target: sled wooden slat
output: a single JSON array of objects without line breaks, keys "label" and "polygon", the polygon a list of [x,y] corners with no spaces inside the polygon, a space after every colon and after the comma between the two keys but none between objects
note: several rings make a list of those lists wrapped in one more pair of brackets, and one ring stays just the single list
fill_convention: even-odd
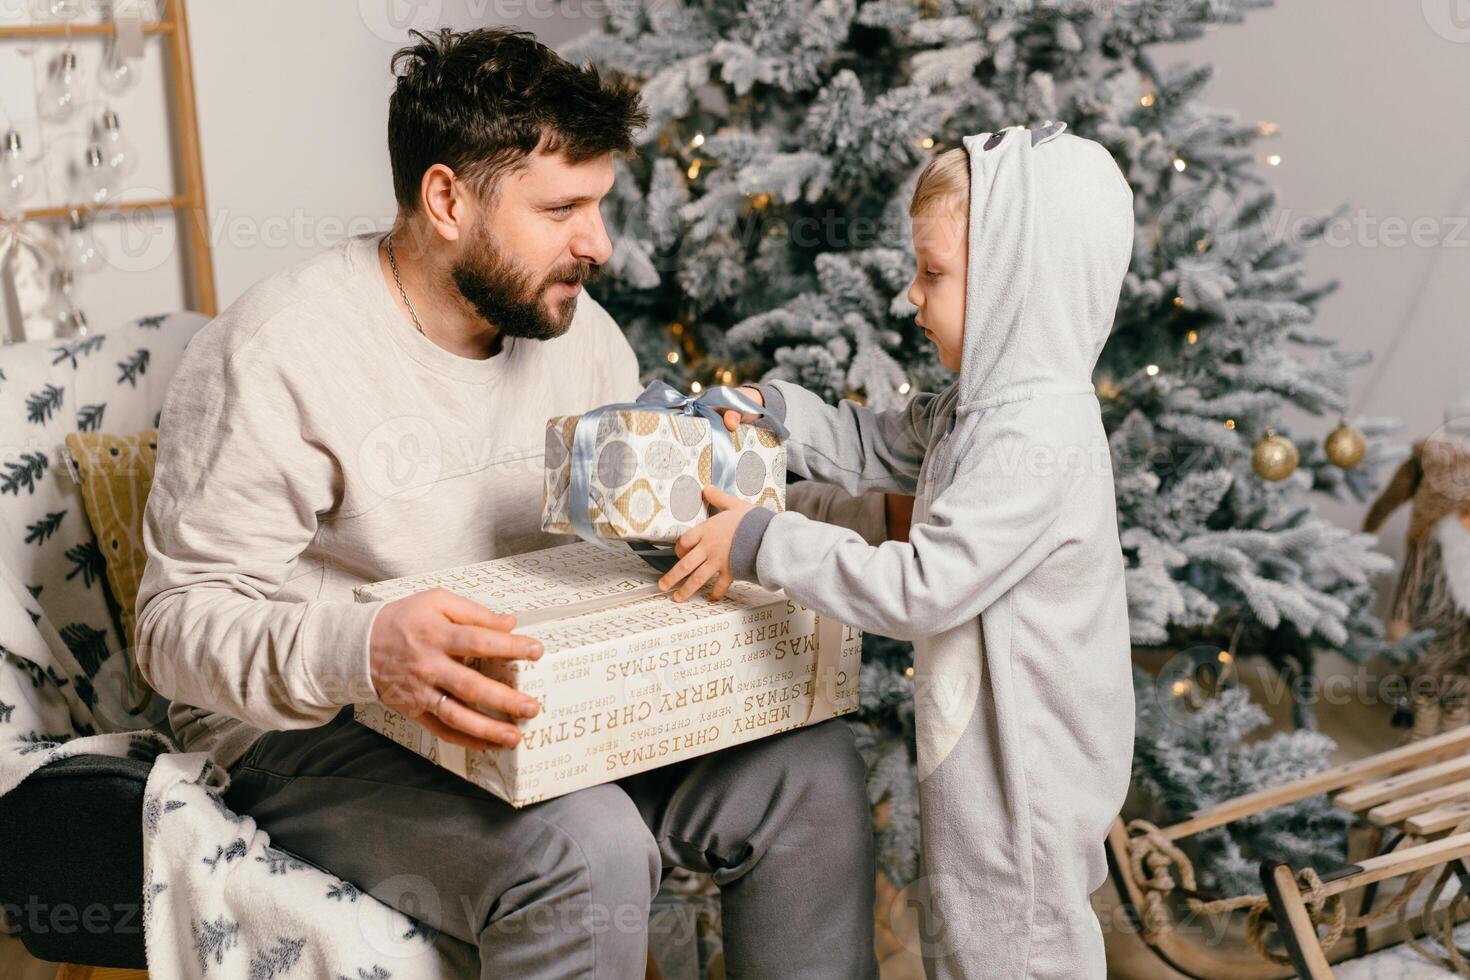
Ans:
[{"label": "sled wooden slat", "polygon": [[1403,829],[1414,835],[1427,836],[1442,833],[1451,829],[1461,821],[1470,816],[1470,801],[1460,801],[1455,803],[1413,815],[1402,823]]},{"label": "sled wooden slat", "polygon": [[1345,790],[1334,797],[1333,804],[1339,809],[1351,812],[1358,812],[1392,800],[1397,800],[1470,777],[1470,754],[1462,756]]},{"label": "sled wooden slat", "polygon": [[1423,844],[1360,861],[1352,872],[1323,882],[1322,888],[1325,897],[1344,893],[1387,878],[1409,874],[1420,869],[1441,865],[1470,855],[1470,831]]},{"label": "sled wooden slat", "polygon": [[1437,787],[1406,797],[1381,804],[1372,808],[1366,817],[1374,823],[1384,826],[1390,826],[1425,812],[1441,809],[1447,804],[1462,800],[1470,800],[1470,778]]},{"label": "sled wooden slat", "polygon": [[1470,752],[1470,725],[1459,728],[1359,760],[1330,768],[1318,774],[1233,799],[1196,812],[1187,819],[1160,830],[1168,839],[1176,841],[1274,807],[1296,802],[1317,795],[1353,787],[1370,779]]}]

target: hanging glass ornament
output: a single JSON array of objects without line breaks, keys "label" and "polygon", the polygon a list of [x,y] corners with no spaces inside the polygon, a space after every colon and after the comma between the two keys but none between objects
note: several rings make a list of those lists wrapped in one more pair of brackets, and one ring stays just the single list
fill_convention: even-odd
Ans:
[{"label": "hanging glass ornament", "polygon": [[102,149],[97,144],[88,148],[76,178],[76,191],[81,202],[93,206],[104,204],[114,195],[116,189],[114,173],[106,164]]},{"label": "hanging glass ornament", "polygon": [[53,327],[53,336],[69,336],[84,337],[88,335],[89,329],[86,316],[76,305],[72,295],[73,277],[70,271],[61,267],[53,274],[52,293],[42,310],[42,317]]},{"label": "hanging glass ornament", "polygon": [[137,169],[136,149],[123,133],[116,112],[109,108],[103,112],[98,138],[105,164],[115,174],[115,179],[129,176]]},{"label": "hanging glass ornament", "polygon": [[0,145],[0,214],[18,211],[23,203],[30,195],[39,182],[35,170],[25,156],[21,135],[17,130],[11,129],[6,132]]},{"label": "hanging glass ornament", "polygon": [[1295,445],[1288,439],[1278,434],[1272,429],[1268,429],[1266,436],[1253,448],[1252,465],[1256,474],[1266,481],[1276,482],[1286,479],[1294,473],[1299,463],[1299,454]]},{"label": "hanging glass ornament", "polygon": [[98,82],[103,91],[113,96],[119,96],[136,87],[139,74],[139,64],[137,60],[124,57],[115,41],[108,49],[108,53],[102,60],[98,68]]},{"label": "hanging glass ornament", "polygon": [[72,116],[77,100],[77,87],[78,61],[74,50],[66,48],[52,66],[41,92],[38,110],[42,118],[51,122],[64,122]]},{"label": "hanging glass ornament", "polygon": [[1352,469],[1361,463],[1366,456],[1367,446],[1365,435],[1343,418],[1335,429],[1329,433],[1324,442],[1324,450],[1329,461],[1344,469]]},{"label": "hanging glass ornament", "polygon": [[97,272],[104,264],[104,258],[94,234],[79,210],[72,209],[69,214],[69,228],[64,247],[62,261],[63,267],[75,277],[89,276]]}]

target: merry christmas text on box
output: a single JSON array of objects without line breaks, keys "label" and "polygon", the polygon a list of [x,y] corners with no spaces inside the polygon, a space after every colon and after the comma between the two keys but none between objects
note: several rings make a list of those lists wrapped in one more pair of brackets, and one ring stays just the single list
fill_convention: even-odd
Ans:
[{"label": "merry christmas text on box", "polygon": [[579,543],[356,588],[358,601],[390,600],[440,586],[518,618],[515,632],[540,639],[545,651],[539,660],[466,660],[489,676],[538,699],[542,710],[531,720],[492,716],[517,722],[523,737],[515,747],[473,752],[433,736],[416,723],[376,702],[354,706],[355,719],[518,807],[857,710],[861,633],[787,598],[749,583],[735,583],[722,601],[711,603],[700,595],[680,604],[656,590],[657,572],[638,558]]}]

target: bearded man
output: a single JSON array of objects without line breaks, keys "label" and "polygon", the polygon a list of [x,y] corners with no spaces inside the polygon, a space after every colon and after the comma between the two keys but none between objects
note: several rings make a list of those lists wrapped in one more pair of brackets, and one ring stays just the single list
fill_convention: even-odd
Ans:
[{"label": "bearded man", "polygon": [[[863,766],[848,725],[839,718],[518,809],[352,721],[353,703],[380,700],[442,738],[475,749],[517,744],[519,727],[477,709],[530,720],[538,704],[469,667],[464,658],[540,656],[508,615],[439,589],[388,602],[353,602],[353,586],[568,543],[540,530],[545,420],[636,397],[640,370],[622,331],[582,285],[613,253],[598,206],[613,184],[615,155],[631,153],[645,117],[634,89],[563,60],[526,33],[486,30],[425,35],[395,56],[387,140],[398,212],[391,233],[362,235],[255,285],[192,339],[166,397],[145,532],[148,561],[138,600],[138,661],[148,681],[172,702],[168,722],[184,750],[205,751],[231,775],[224,802],[270,834],[274,843],[479,950],[482,978],[638,978],[645,968],[649,902],[673,866],[710,873],[721,890],[728,976],[875,978],[872,924],[874,854]],[[883,537],[884,497],[838,499],[831,487],[793,486],[791,506]]]}]

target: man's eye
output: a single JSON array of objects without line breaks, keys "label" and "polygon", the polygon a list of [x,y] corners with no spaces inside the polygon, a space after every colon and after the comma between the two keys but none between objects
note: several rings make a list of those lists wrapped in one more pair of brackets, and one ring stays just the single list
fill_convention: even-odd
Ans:
[{"label": "man's eye", "polygon": [[935,270],[926,270],[925,273],[927,279],[934,280],[940,277],[941,273]]},{"label": "man's eye", "polygon": [[571,204],[566,204],[550,209],[550,213],[556,216],[562,217],[570,214],[575,206]]}]

